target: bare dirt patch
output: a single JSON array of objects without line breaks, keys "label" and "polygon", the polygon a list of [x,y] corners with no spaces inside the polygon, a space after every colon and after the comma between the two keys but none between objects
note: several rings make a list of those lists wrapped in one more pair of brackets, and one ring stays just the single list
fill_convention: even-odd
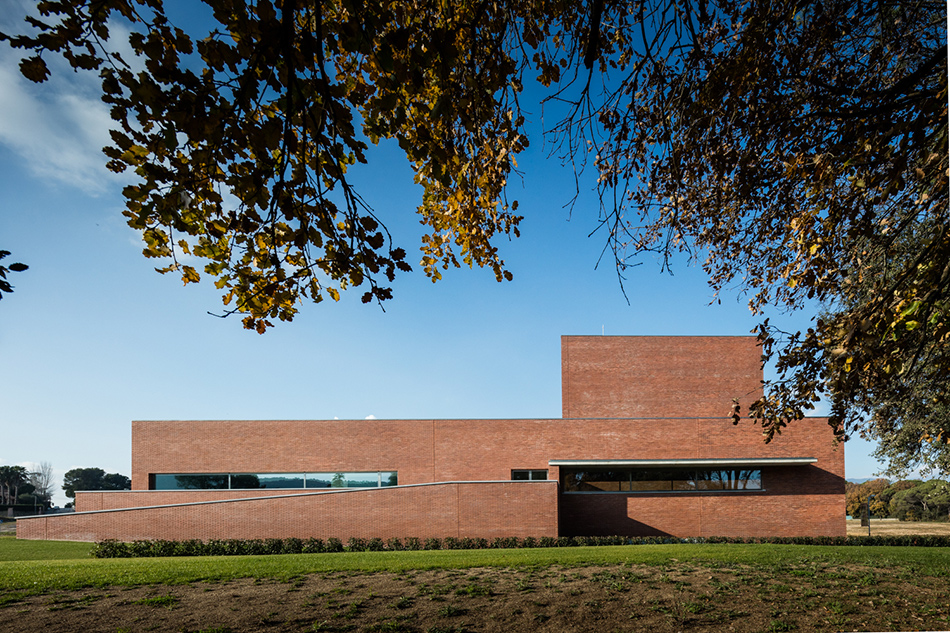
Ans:
[{"label": "bare dirt patch", "polygon": [[505,568],[419,571],[400,574],[339,572],[302,576],[287,582],[243,580],[225,582],[81,590],[26,597],[7,596],[0,614],[0,631],[107,631],[111,633],[148,631],[217,633],[253,631],[391,631],[440,633],[530,631],[609,633],[615,631],[733,631],[950,630],[947,577],[928,577],[910,570],[833,565],[812,562],[775,568],[715,563],[680,563],[674,560],[663,566],[625,565],[582,567]]},{"label": "bare dirt patch", "polygon": [[[871,518],[871,536],[932,535],[941,535],[950,536],[950,522],[924,522],[902,521],[895,519],[875,519]],[[867,536],[869,527],[860,525],[860,519],[847,519],[847,535],[852,536]]]}]

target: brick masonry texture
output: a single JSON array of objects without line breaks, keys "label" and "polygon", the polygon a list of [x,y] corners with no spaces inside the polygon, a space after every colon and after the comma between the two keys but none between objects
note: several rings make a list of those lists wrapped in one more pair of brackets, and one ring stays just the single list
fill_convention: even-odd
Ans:
[{"label": "brick masonry texture", "polygon": [[738,398],[744,407],[762,395],[761,351],[754,337],[668,337],[563,336],[561,341],[562,353],[562,418],[617,418],[726,417],[730,414],[733,398]]},{"label": "brick masonry texture", "polygon": [[116,540],[183,539],[340,538],[444,537],[557,536],[557,486],[555,482],[468,482],[403,487],[288,494],[280,496],[182,505],[162,505],[174,497],[158,491],[148,507],[32,518],[18,524],[18,538],[83,541]]},{"label": "brick masonry texture", "polygon": [[261,489],[259,490],[192,490],[170,491],[77,491],[75,501],[75,511],[80,512],[132,508],[155,505],[181,504],[233,499],[246,499],[252,497],[262,497],[299,494],[306,491],[298,489]]},{"label": "brick masonry texture", "polygon": [[812,418],[794,423],[770,444],[764,444],[759,427],[749,420],[735,427],[730,420],[718,418],[669,419],[492,420],[166,421],[133,423],[133,486],[137,491],[147,489],[149,473],[216,473],[378,471],[398,471],[400,485],[443,481],[509,480],[513,469],[549,469],[548,460],[591,459],[703,459],[726,458],[817,457],[819,469],[843,477],[842,449],[834,446],[825,418]]},{"label": "brick masonry texture", "polygon": [[[759,426],[748,420],[736,426],[726,417],[736,396],[745,404],[762,394],[761,355],[753,337],[562,337],[562,386],[564,419],[476,420],[369,420],[137,421],[132,423],[132,492],[77,492],[78,515],[19,520],[19,537],[88,540],[103,538],[253,538],[274,536],[367,537],[606,535],[741,536],[845,535],[844,448],[835,445],[826,418],[812,418],[795,422],[769,444],[764,444]],[[745,459],[812,456],[817,462],[807,466],[762,467],[763,490],[734,492],[621,493],[557,493],[558,470],[548,460]],[[150,473],[305,473],[397,470],[400,487],[300,495],[301,490],[209,490],[147,491]],[[512,469],[547,469],[552,483],[508,482]],[[419,486],[435,482],[493,482]]]},{"label": "brick masonry texture", "polygon": [[753,537],[758,536],[844,536],[844,496],[836,491],[843,488],[841,477],[813,465],[805,466],[763,468],[763,491],[734,492],[609,494],[605,493],[567,494],[561,496],[560,531],[562,535],[713,536]]}]

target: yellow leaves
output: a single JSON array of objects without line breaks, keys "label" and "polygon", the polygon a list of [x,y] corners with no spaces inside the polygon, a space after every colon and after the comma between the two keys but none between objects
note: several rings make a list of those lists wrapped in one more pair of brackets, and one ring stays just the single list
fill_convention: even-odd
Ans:
[{"label": "yellow leaves", "polygon": [[186,285],[189,283],[198,283],[200,280],[200,275],[194,268],[190,266],[184,265],[182,268],[182,276],[183,284]]},{"label": "yellow leaves", "polygon": [[[151,3],[128,39],[138,58],[131,66],[85,56],[82,38],[92,32],[106,40],[111,11],[132,10],[106,1],[102,13],[61,24],[51,21],[46,34],[28,45],[37,55],[20,63],[23,76],[39,82],[49,74],[40,53],[63,53],[76,69],[107,62],[102,92],[115,125],[107,152],[109,170],[134,172],[140,179],[125,189],[128,224],[142,233],[145,256],[172,260],[162,271],[179,273],[185,285],[210,276],[231,311],[246,313],[245,326],[263,332],[275,318],[290,320],[301,297],[339,301],[343,290],[372,281],[364,299],[386,300],[392,292],[378,281],[412,269],[345,177],[347,166],[365,161],[365,138],[397,140],[416,165],[420,183],[439,189],[422,217],[440,239],[426,246],[430,269],[464,262],[491,268],[497,277],[510,278],[491,241],[500,233],[517,233],[518,217],[499,205],[515,156],[528,142],[518,135],[523,118],[506,96],[522,90],[517,60],[494,37],[480,37],[512,27],[509,11],[500,5],[457,5],[450,12],[435,4],[414,6],[386,3],[362,6],[322,3],[316,16],[312,6],[300,5],[290,33],[279,27],[289,6],[273,2],[233,3],[209,0],[212,33],[186,33],[170,25],[160,3]],[[527,28],[540,43],[549,31],[535,16]],[[52,3],[49,16],[58,17],[75,3]],[[316,71],[319,49],[328,77]],[[188,266],[174,259],[178,253],[189,257]]]},{"label": "yellow leaves", "polygon": [[149,150],[144,147],[137,145],[133,145],[121,154],[121,160],[130,165],[137,165],[142,163],[149,154]]},{"label": "yellow leaves", "polygon": [[241,321],[245,329],[253,330],[260,334],[264,334],[268,327],[272,327],[272,323],[265,319],[252,316],[247,316]]},{"label": "yellow leaves", "polygon": [[151,228],[143,231],[143,239],[147,245],[143,252],[146,257],[159,257],[170,256],[172,252],[168,245],[169,239],[166,233],[161,230],[155,228]]},{"label": "yellow leaves", "polygon": [[910,304],[905,308],[901,310],[900,314],[901,318],[916,314],[920,308],[923,303],[919,300],[915,300],[908,303]]},{"label": "yellow leaves", "polygon": [[209,234],[213,236],[222,236],[227,232],[228,228],[226,224],[220,220],[213,220],[207,224],[207,229]]}]

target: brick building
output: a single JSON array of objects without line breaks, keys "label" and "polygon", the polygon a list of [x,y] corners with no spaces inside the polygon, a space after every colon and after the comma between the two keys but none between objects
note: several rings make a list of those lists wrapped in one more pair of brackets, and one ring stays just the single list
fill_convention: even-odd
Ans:
[{"label": "brick building", "polygon": [[751,420],[735,426],[728,417],[734,397],[746,404],[762,395],[761,354],[753,337],[567,337],[562,338],[562,418],[513,420],[135,421],[132,427],[132,491],[76,492],[76,513],[19,519],[19,538],[61,540],[310,537],[466,537],[592,535],[753,536],[844,535],[844,457],[823,417],[795,422],[769,445]]}]

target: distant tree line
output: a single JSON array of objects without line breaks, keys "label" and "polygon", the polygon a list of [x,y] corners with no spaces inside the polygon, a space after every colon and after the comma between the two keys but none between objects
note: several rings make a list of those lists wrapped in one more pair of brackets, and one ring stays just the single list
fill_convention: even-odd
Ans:
[{"label": "distant tree line", "polygon": [[[63,488],[67,497],[74,499],[77,491],[114,490],[124,490],[131,489],[131,480],[126,476],[116,473],[107,473],[101,468],[76,468],[65,473]],[[71,503],[66,507],[72,507]]]},{"label": "distant tree line", "polygon": [[[32,472],[27,467],[18,465],[0,465],[0,509],[15,506],[47,509],[52,508],[52,498],[55,487],[53,466],[48,462],[40,462]],[[67,497],[74,498],[76,491],[97,490],[122,490],[131,488],[131,482],[128,477],[117,473],[107,473],[99,468],[75,468],[65,474],[62,487]],[[71,507],[71,503],[66,506]]]},{"label": "distant tree line", "polygon": [[13,506],[29,506],[45,508],[50,508],[54,485],[52,464],[43,461],[32,472],[25,467],[8,465],[0,466],[0,506],[6,507]]},{"label": "distant tree line", "polygon": [[846,506],[848,515],[858,517],[863,513],[865,505],[870,500],[869,510],[871,516],[881,518],[896,518],[902,521],[950,521],[950,482],[936,479],[928,481],[914,480],[903,480],[892,482],[884,478],[871,480],[858,484],[846,481]]}]

